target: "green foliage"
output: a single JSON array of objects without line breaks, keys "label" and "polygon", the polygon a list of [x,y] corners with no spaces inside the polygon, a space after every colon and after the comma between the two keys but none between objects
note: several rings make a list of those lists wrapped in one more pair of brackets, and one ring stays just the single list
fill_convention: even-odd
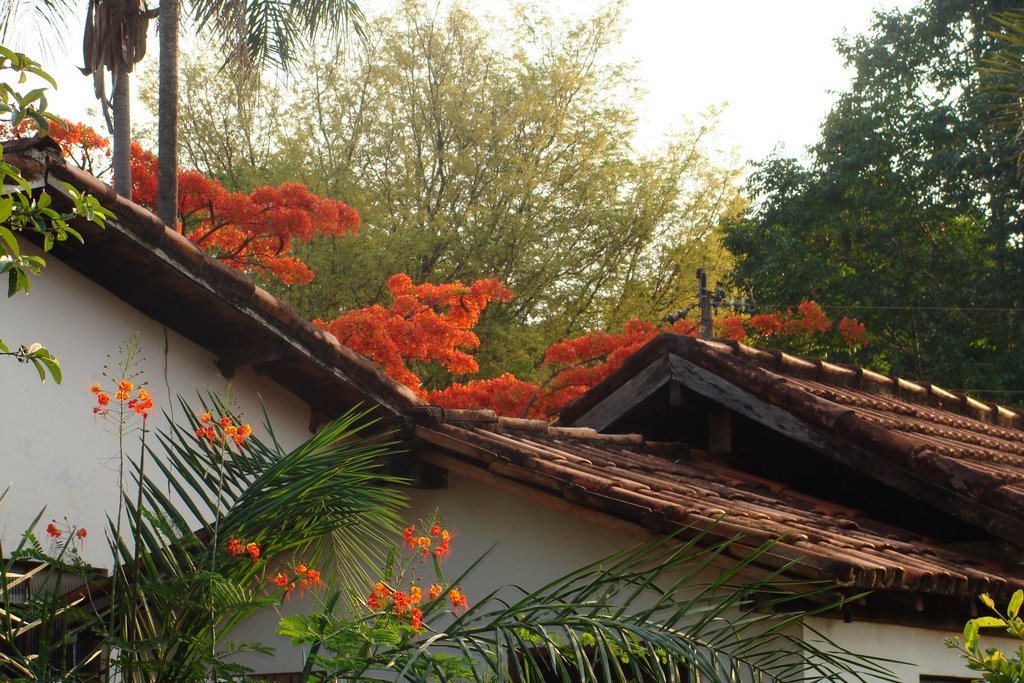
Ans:
[{"label": "green foliage", "polygon": [[[83,219],[102,227],[113,214],[103,208],[95,198],[65,183],[65,188],[74,205],[72,211],[59,211],[53,207],[51,196],[46,192],[36,192],[15,167],[0,159],[0,275],[7,275],[7,294],[9,298],[20,292],[29,293],[31,275],[38,275],[46,263],[42,257],[23,253],[16,235],[29,234],[41,240],[43,251],[49,252],[55,244],[72,238],[82,243],[82,236],[71,224],[72,219]],[[55,86],[53,79],[34,61],[22,54],[13,52],[0,45],[0,70],[3,74],[0,84],[0,116],[10,116],[11,125],[17,125],[27,119],[34,123],[40,136],[46,135],[52,123],[63,126],[63,122],[46,110],[45,88],[36,88],[22,95],[11,82],[23,83],[32,75]],[[0,339],[0,355],[12,356],[22,363],[32,363],[39,373],[42,382],[48,372],[58,385],[61,380],[58,360],[36,342],[12,352]]]},{"label": "green foliage", "polygon": [[640,94],[629,69],[608,57],[619,36],[621,18],[615,8],[578,22],[559,26],[547,16],[520,8],[513,22],[481,21],[459,6],[433,14],[424,3],[410,1],[368,25],[367,41],[347,57],[333,53],[312,61],[288,91],[269,92],[267,84],[241,91],[212,67],[187,67],[183,72],[183,108],[190,120],[182,129],[184,160],[205,173],[243,184],[298,179],[318,194],[343,199],[360,211],[363,222],[359,236],[315,239],[297,253],[318,275],[309,286],[276,291],[308,318],[334,319],[340,311],[386,302],[388,277],[405,272],[416,282],[444,283],[496,277],[517,293],[512,302],[489,308],[479,327],[483,376],[511,370],[530,377],[548,345],[571,335],[638,317],[654,320],[679,309],[692,297],[694,268],[719,260],[723,252],[714,230],[720,217],[741,210],[738,163],[719,162],[710,148],[714,116],[684,130],[658,150],[644,156],[631,148],[636,122],[631,107]]},{"label": "green foliage", "polygon": [[[103,652],[121,680],[156,681],[228,680],[250,672],[231,658],[241,651],[269,652],[265,645],[230,641],[231,629],[258,609],[276,604],[279,599],[265,591],[267,571],[294,554],[310,563],[336,561],[324,574],[344,585],[365,585],[368,578],[362,568],[379,560],[371,548],[383,546],[385,533],[396,531],[403,496],[389,486],[399,481],[379,473],[379,463],[392,449],[378,434],[366,437],[360,433],[371,424],[363,413],[350,412],[324,427],[317,435],[292,451],[283,450],[266,424],[267,442],[248,437],[240,447],[225,438],[209,440],[195,436],[201,420],[184,401],[180,406],[190,421],[157,434],[158,449],[143,444],[143,455],[132,464],[139,491],[122,490],[126,527],[110,519],[113,577],[102,579],[82,565],[69,542],[78,536],[69,528],[56,552],[46,552],[30,533],[0,573],[0,678],[16,680],[94,680],[95,674],[68,653],[77,632],[93,634],[94,651],[81,655],[90,660]],[[39,599],[30,603],[14,599],[12,589],[25,580],[15,563],[35,560],[39,576],[49,578],[36,588]],[[82,576],[90,598],[71,606],[54,578],[62,572]],[[39,618],[42,637],[30,650],[23,648],[17,636]],[[261,549],[255,556],[225,551],[231,539],[243,539]],[[213,398],[200,408],[226,417],[231,411]]]},{"label": "green foliage", "polygon": [[[82,540],[69,525],[63,540],[52,538],[50,552],[46,551],[34,535],[26,533],[15,548],[7,553],[0,541],[0,672],[0,679],[17,681],[81,680],[95,675],[95,662],[100,653],[99,643],[90,636],[102,624],[86,590],[84,596],[72,597],[80,588],[100,579],[100,573],[86,566],[78,554],[78,543]],[[44,656],[52,653],[65,652],[77,643],[78,657]],[[43,516],[41,512],[32,523],[33,528]],[[6,494],[6,490],[0,494],[0,506]]]},{"label": "green foliage", "polygon": [[[124,502],[128,523],[138,547],[121,538],[113,549],[119,570],[115,575],[114,635],[124,640],[119,667],[126,672],[149,671],[159,680],[236,676],[242,673],[218,644],[236,624],[270,602],[258,587],[265,585],[266,564],[224,552],[231,538],[257,544],[264,559],[301,553],[311,563],[344,556],[332,573],[351,581],[366,580],[359,563],[373,557],[366,549],[380,544],[384,531],[398,528],[397,508],[404,499],[401,494],[382,485],[392,481],[376,472],[378,460],[391,451],[389,443],[359,435],[368,426],[364,414],[350,413],[335,420],[308,441],[290,452],[282,450],[268,424],[269,444],[252,437],[241,448],[195,440],[200,418],[185,403],[181,404],[188,423],[158,434],[159,450],[146,450],[159,475],[146,474],[140,462],[135,465],[141,485],[139,500],[127,495]],[[220,416],[231,412],[216,400],[202,407]]]},{"label": "green foliage", "polygon": [[[33,121],[42,135],[46,134],[51,122],[63,127],[63,122],[58,118],[46,110],[45,87],[32,89],[27,93],[22,94],[10,83],[5,80],[9,77],[5,73],[5,79],[0,85],[0,116],[10,116],[11,126],[16,126],[27,118]],[[19,84],[25,83],[30,75],[35,76],[56,87],[55,81],[39,64],[25,55],[0,46],[0,71],[13,71],[17,78]]]},{"label": "green foliage", "polygon": [[982,680],[991,683],[1021,683],[1024,679],[1024,644],[1018,647],[1017,652],[1008,657],[999,649],[990,647],[982,650],[979,640],[980,629],[991,628],[1002,629],[1011,636],[1024,641],[1024,623],[1018,614],[1024,602],[1024,591],[1018,589],[1012,595],[1005,612],[1000,612],[991,598],[986,593],[980,596],[981,603],[998,616],[985,616],[972,619],[966,622],[963,632],[963,644],[958,638],[947,639],[947,647],[961,650],[970,670],[982,672]]},{"label": "green foliage", "polygon": [[996,42],[995,48],[983,62],[982,71],[990,76],[990,89],[998,107],[994,113],[997,122],[1013,133],[1013,142],[1016,152],[1018,167],[1024,164],[1024,118],[1020,107],[1021,99],[1024,94],[1024,11],[1018,8],[1013,8],[1007,11],[996,14],[992,18],[997,22],[991,33]]},{"label": "green foliage", "polygon": [[843,93],[821,127],[821,141],[811,148],[807,164],[772,156],[758,164],[749,180],[754,207],[746,218],[727,226],[725,244],[735,255],[734,281],[765,307],[791,306],[808,297],[831,307],[829,312],[858,317],[872,333],[874,343],[859,359],[883,371],[940,382],[952,389],[993,391],[984,398],[1019,401],[1024,395],[1014,393],[1024,382],[1024,354],[1019,333],[1024,302],[1024,251],[1021,247],[1020,209],[1024,194],[1010,150],[1011,132],[994,124],[997,74],[978,70],[996,41],[986,32],[998,26],[990,15],[1010,5],[1000,0],[926,0],[913,10],[878,13],[869,33],[838,41],[839,51],[856,72],[849,90]]}]

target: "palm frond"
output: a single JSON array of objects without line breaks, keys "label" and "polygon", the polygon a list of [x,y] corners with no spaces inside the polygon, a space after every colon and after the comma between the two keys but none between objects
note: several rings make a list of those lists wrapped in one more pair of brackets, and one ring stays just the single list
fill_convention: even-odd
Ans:
[{"label": "palm frond", "polygon": [[[816,633],[812,642],[805,638],[804,617],[838,607],[836,602],[823,600],[834,585],[792,583],[783,578],[784,569],[751,581],[747,568],[775,545],[770,541],[736,561],[731,559],[737,539],[714,541],[710,531],[685,530],[693,536],[629,549],[588,565],[533,591],[512,587],[489,594],[443,625],[443,596],[423,607],[423,619],[433,630],[418,636],[409,630],[368,642],[379,645],[363,670],[347,671],[342,667],[358,660],[345,649],[359,643],[351,626],[338,619],[318,630],[299,620],[285,624],[287,635],[316,642],[329,653],[317,659],[325,678],[354,676],[361,680],[396,680],[419,681],[477,680],[650,681],[706,681],[899,680],[886,670],[884,661],[853,654]],[[729,567],[709,581],[713,567]],[[808,613],[806,604],[817,604]]]},{"label": "palm frond", "polygon": [[237,67],[261,69],[265,67],[288,68],[302,52],[308,51],[318,38],[333,40],[340,35],[352,34],[365,41],[365,18],[356,0],[248,0],[244,2],[230,2],[223,0],[200,0],[192,5],[192,14],[198,29],[206,32],[221,44],[222,51],[228,56],[226,62]]},{"label": "palm frond", "polygon": [[[369,424],[365,413],[351,412],[332,422],[303,445],[286,452],[273,438],[269,444],[252,437],[241,448],[196,437],[200,424],[195,411],[182,401],[186,422],[156,434],[156,447],[146,448],[146,471],[137,463],[134,482],[141,487],[141,507],[133,494],[123,496],[128,529],[120,538],[111,524],[112,548],[117,568],[113,622],[121,655],[119,666],[129,676],[144,673],[170,681],[218,672],[236,676],[214,646],[220,636],[258,609],[274,602],[260,587],[266,584],[267,565],[226,553],[223,546],[232,538],[258,544],[263,558],[297,553],[311,562],[334,555],[336,543],[345,550],[361,544],[381,545],[383,536],[400,528],[397,511],[404,503],[403,495],[385,485],[399,481],[382,475],[378,464],[394,447],[377,436],[365,437],[360,434]],[[213,397],[201,405],[217,415],[230,415],[226,407]],[[365,582],[366,577],[349,568],[349,576]]]}]

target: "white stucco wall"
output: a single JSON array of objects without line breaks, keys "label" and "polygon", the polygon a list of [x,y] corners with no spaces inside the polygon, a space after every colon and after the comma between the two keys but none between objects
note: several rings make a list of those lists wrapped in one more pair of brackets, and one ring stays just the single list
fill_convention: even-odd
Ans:
[{"label": "white stucco wall", "polygon": [[[580,566],[637,543],[641,540],[526,502],[510,494],[497,491],[452,474],[447,490],[410,491],[412,502],[405,519],[429,518],[437,509],[454,532],[452,556],[445,566],[446,576],[455,576],[490,548],[488,558],[462,583],[471,601],[501,586],[516,584],[528,589],[537,587]],[[888,665],[903,683],[918,683],[922,675],[972,678],[956,651],[945,648],[945,637],[956,634],[938,630],[859,622],[847,623],[836,619],[811,618],[802,633],[805,639],[819,641],[819,634],[852,652],[905,662]],[[276,656],[250,656],[244,661],[263,673],[296,671],[301,668],[302,654],[281,638],[274,643],[278,650]],[[238,641],[250,640],[273,630],[277,616],[269,610],[233,633]],[[292,600],[282,607],[287,612],[316,609],[313,602]],[[1014,650],[1016,645],[1004,639],[992,639],[992,645]]]},{"label": "white stucco wall", "polygon": [[[111,562],[103,535],[107,515],[115,516],[117,501],[117,442],[107,423],[92,414],[95,399],[88,387],[103,379],[104,365],[116,369],[119,345],[138,332],[144,360],[138,366],[157,407],[149,424],[156,429],[165,424],[161,411],[168,410],[179,416],[178,394],[194,403],[197,392],[224,392],[229,385],[215,366],[212,354],[151,319],[53,258],[47,257],[48,266],[39,277],[33,278],[31,291],[0,302],[0,338],[11,347],[40,341],[60,359],[64,382],[59,386],[48,380],[41,384],[34,368],[0,357],[0,490],[12,486],[0,509],[0,534],[5,552],[14,547],[29,523],[42,508],[46,510],[35,530],[42,539],[49,519],[66,520],[89,531],[83,553],[85,561],[107,568]],[[308,437],[309,409],[297,397],[265,378],[254,375],[248,368],[240,368],[229,386],[247,420],[252,422],[256,436],[265,435],[259,398],[265,402],[276,434],[284,445],[296,445]],[[137,434],[128,439],[130,453],[138,454]]]},{"label": "white stucco wall", "polygon": [[[967,669],[958,651],[945,646],[946,638],[963,635],[959,632],[862,622],[845,623],[840,620],[814,618],[808,620],[804,638],[814,640],[820,635],[851,651],[869,654],[896,661],[886,666],[904,683],[918,683],[922,676],[962,678],[966,680],[977,680],[977,673]],[[1020,644],[1011,639],[982,635],[982,646],[999,648],[1004,652],[1014,652]],[[964,615],[965,622],[970,615]]]}]

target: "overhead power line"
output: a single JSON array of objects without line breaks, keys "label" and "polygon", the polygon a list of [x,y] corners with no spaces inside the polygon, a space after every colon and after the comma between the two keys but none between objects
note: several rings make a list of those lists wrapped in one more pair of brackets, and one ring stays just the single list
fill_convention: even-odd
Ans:
[{"label": "overhead power line", "polygon": [[[984,312],[1024,312],[1024,307],[991,307],[949,306],[945,307],[937,306],[887,306],[852,304],[847,305],[837,304],[817,304],[821,309],[844,309],[879,310],[926,311]],[[750,306],[754,308],[772,310],[783,309],[797,309],[800,304],[767,304],[757,303]]]}]

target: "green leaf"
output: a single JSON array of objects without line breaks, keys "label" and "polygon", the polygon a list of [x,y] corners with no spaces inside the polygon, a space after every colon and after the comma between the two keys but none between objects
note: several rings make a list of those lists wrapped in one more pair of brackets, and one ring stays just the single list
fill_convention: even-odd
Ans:
[{"label": "green leaf", "polygon": [[46,376],[44,366],[40,361],[34,358],[30,357],[30,359],[38,374],[41,382],[45,382]]},{"label": "green leaf", "polygon": [[[13,200],[9,197],[0,197],[0,223],[3,223],[7,221],[11,215],[13,208]],[[4,226],[0,225],[0,229]]]},{"label": "green leaf", "polygon": [[986,593],[979,595],[979,600],[990,609],[995,610],[996,608],[995,603],[991,597]]},{"label": "green leaf", "polygon": [[[20,102],[22,106],[30,104],[43,97],[46,88],[38,88],[32,90],[20,97]],[[45,106],[40,108],[45,109]]]},{"label": "green leaf", "polygon": [[[15,260],[20,259],[20,249],[16,238],[13,232],[3,225],[0,225],[0,238],[4,241],[8,255]],[[2,213],[5,202],[0,199],[0,213]],[[10,201],[8,198],[6,203],[9,208]]]}]

